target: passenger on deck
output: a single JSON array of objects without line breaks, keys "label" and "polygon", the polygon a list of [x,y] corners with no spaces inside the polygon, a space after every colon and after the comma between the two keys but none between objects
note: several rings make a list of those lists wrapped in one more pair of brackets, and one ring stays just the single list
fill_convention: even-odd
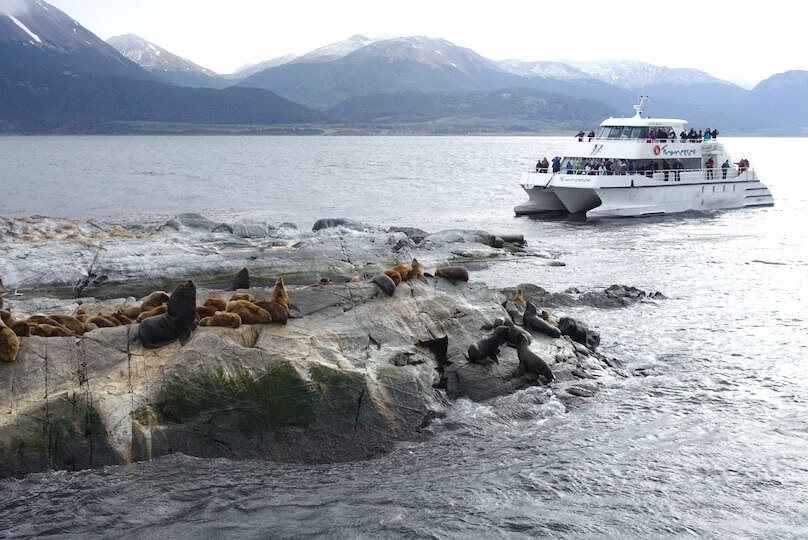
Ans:
[{"label": "passenger on deck", "polygon": [[737,163],[739,174],[740,172],[744,172],[748,169],[749,165],[749,161],[744,158],[743,158]]},{"label": "passenger on deck", "polygon": [[628,160],[628,173],[632,175],[637,173],[636,165],[634,160]]},{"label": "passenger on deck", "polygon": [[582,165],[580,160],[576,160],[576,161],[573,168],[574,168],[575,174],[581,174],[582,170]]},{"label": "passenger on deck", "polygon": [[680,137],[683,142],[684,142],[688,139],[688,135],[684,128],[680,134]]},{"label": "passenger on deck", "polygon": [[730,165],[728,159],[721,165],[722,171],[722,180],[727,178],[728,168],[729,170]]},{"label": "passenger on deck", "polygon": [[688,140],[689,138],[690,142],[696,142],[697,135],[694,129],[692,128],[691,128],[688,135]]},{"label": "passenger on deck", "polygon": [[583,129],[576,134],[576,138],[577,137],[579,142],[582,142],[582,140],[585,135]]},{"label": "passenger on deck", "polygon": [[649,143],[653,142],[655,138],[654,135],[653,130],[649,130],[649,131],[646,138],[646,142]]},{"label": "passenger on deck", "polygon": [[590,130],[590,131],[587,136],[588,137],[588,141],[590,141],[595,137],[595,133],[594,130]]},{"label": "passenger on deck", "polygon": [[680,171],[684,169],[683,165],[680,159],[676,159],[673,165],[675,181],[680,181]]},{"label": "passenger on deck", "polygon": [[566,163],[566,167],[565,167],[567,175],[568,174],[572,174],[573,172],[573,165],[571,161],[571,160]]},{"label": "passenger on deck", "polygon": [[704,131],[703,138],[704,141],[711,139],[711,131],[708,127],[708,129]]},{"label": "passenger on deck", "polygon": [[552,167],[553,173],[556,173],[560,171],[561,165],[561,158],[557,156],[555,156],[552,161]]},{"label": "passenger on deck", "polygon": [[668,182],[669,178],[669,172],[668,172],[671,168],[671,164],[669,160],[665,160],[663,161],[664,181]]},{"label": "passenger on deck", "polygon": [[672,127],[669,133],[669,139],[672,139],[670,140],[675,141],[676,137],[676,134],[674,129]]},{"label": "passenger on deck", "polygon": [[541,160],[538,160],[535,168],[535,172],[541,172]]},{"label": "passenger on deck", "polygon": [[549,168],[549,162],[545,156],[541,161],[540,164],[540,168],[541,168],[540,172],[545,173],[547,173]]},{"label": "passenger on deck", "polygon": [[713,139],[717,139],[719,133],[717,129],[713,129],[711,134],[712,138]]},{"label": "passenger on deck", "polygon": [[714,160],[710,157],[705,163],[706,174],[706,178],[708,179],[712,179],[713,177]]}]

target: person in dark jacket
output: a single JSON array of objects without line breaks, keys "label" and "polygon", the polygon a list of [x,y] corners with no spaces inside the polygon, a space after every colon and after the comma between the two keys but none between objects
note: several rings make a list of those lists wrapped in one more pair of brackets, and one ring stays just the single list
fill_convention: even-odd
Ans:
[{"label": "person in dark jacket", "polygon": [[730,165],[728,160],[725,160],[721,167],[722,169],[722,180],[727,178],[728,168],[729,170]]}]

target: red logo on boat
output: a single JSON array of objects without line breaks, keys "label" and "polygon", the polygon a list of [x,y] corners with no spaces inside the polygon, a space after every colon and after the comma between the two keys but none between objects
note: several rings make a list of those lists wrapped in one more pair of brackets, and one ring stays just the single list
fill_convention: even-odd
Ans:
[{"label": "red logo on boat", "polygon": [[653,150],[653,151],[655,155],[659,155],[661,153],[661,149],[659,145],[654,145]]}]

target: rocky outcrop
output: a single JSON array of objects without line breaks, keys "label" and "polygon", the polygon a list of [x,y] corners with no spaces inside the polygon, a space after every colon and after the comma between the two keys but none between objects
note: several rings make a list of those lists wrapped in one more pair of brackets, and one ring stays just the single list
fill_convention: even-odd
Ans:
[{"label": "rocky outcrop", "polygon": [[[377,286],[368,282],[295,288],[289,292],[302,318],[290,319],[287,325],[244,325],[237,329],[209,327],[197,328],[188,343],[147,350],[136,340],[136,325],[97,329],[79,338],[23,338],[17,362],[0,365],[0,476],[16,476],[49,468],[75,469],[146,460],[173,452],[202,457],[256,458],[311,463],[364,459],[390,450],[398,441],[422,439],[422,428],[456,399],[486,400],[538,383],[531,375],[514,377],[518,361],[515,350],[502,346],[499,365],[486,366],[467,363],[463,356],[470,344],[489,330],[496,317],[506,317],[504,293],[473,283],[453,286],[445,280],[429,278],[427,283],[412,280],[399,285],[391,298],[381,293]],[[557,378],[550,388],[567,404],[594,394],[600,382],[615,374],[595,352],[568,339],[534,335],[531,348],[550,365]],[[77,301],[14,300],[10,307],[19,315],[31,314],[47,305],[52,310],[71,312]],[[86,301],[82,305],[90,313],[128,302],[124,300]],[[231,293],[200,289],[196,298],[200,305],[209,294],[227,299]],[[249,291],[260,301],[269,298],[269,290],[255,287]]]}]

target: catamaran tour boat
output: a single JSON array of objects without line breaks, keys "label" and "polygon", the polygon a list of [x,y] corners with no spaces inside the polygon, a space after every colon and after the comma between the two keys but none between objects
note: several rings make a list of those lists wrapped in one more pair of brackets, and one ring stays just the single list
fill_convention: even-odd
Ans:
[{"label": "catamaran tour boat", "polygon": [[610,118],[602,122],[599,131],[588,136],[579,133],[566,149],[563,158],[555,158],[552,168],[540,165],[529,172],[523,173],[520,184],[529,196],[529,201],[514,207],[516,215],[552,212],[586,213],[587,219],[661,215],[693,210],[706,210],[766,206],[773,206],[774,200],[767,186],[763,184],[746,160],[734,164],[724,145],[718,139],[682,138],[687,121],[679,119],[660,119],[643,117],[643,102],[648,96],[641,96],[639,104],[634,106],[636,114],[630,118]]}]

